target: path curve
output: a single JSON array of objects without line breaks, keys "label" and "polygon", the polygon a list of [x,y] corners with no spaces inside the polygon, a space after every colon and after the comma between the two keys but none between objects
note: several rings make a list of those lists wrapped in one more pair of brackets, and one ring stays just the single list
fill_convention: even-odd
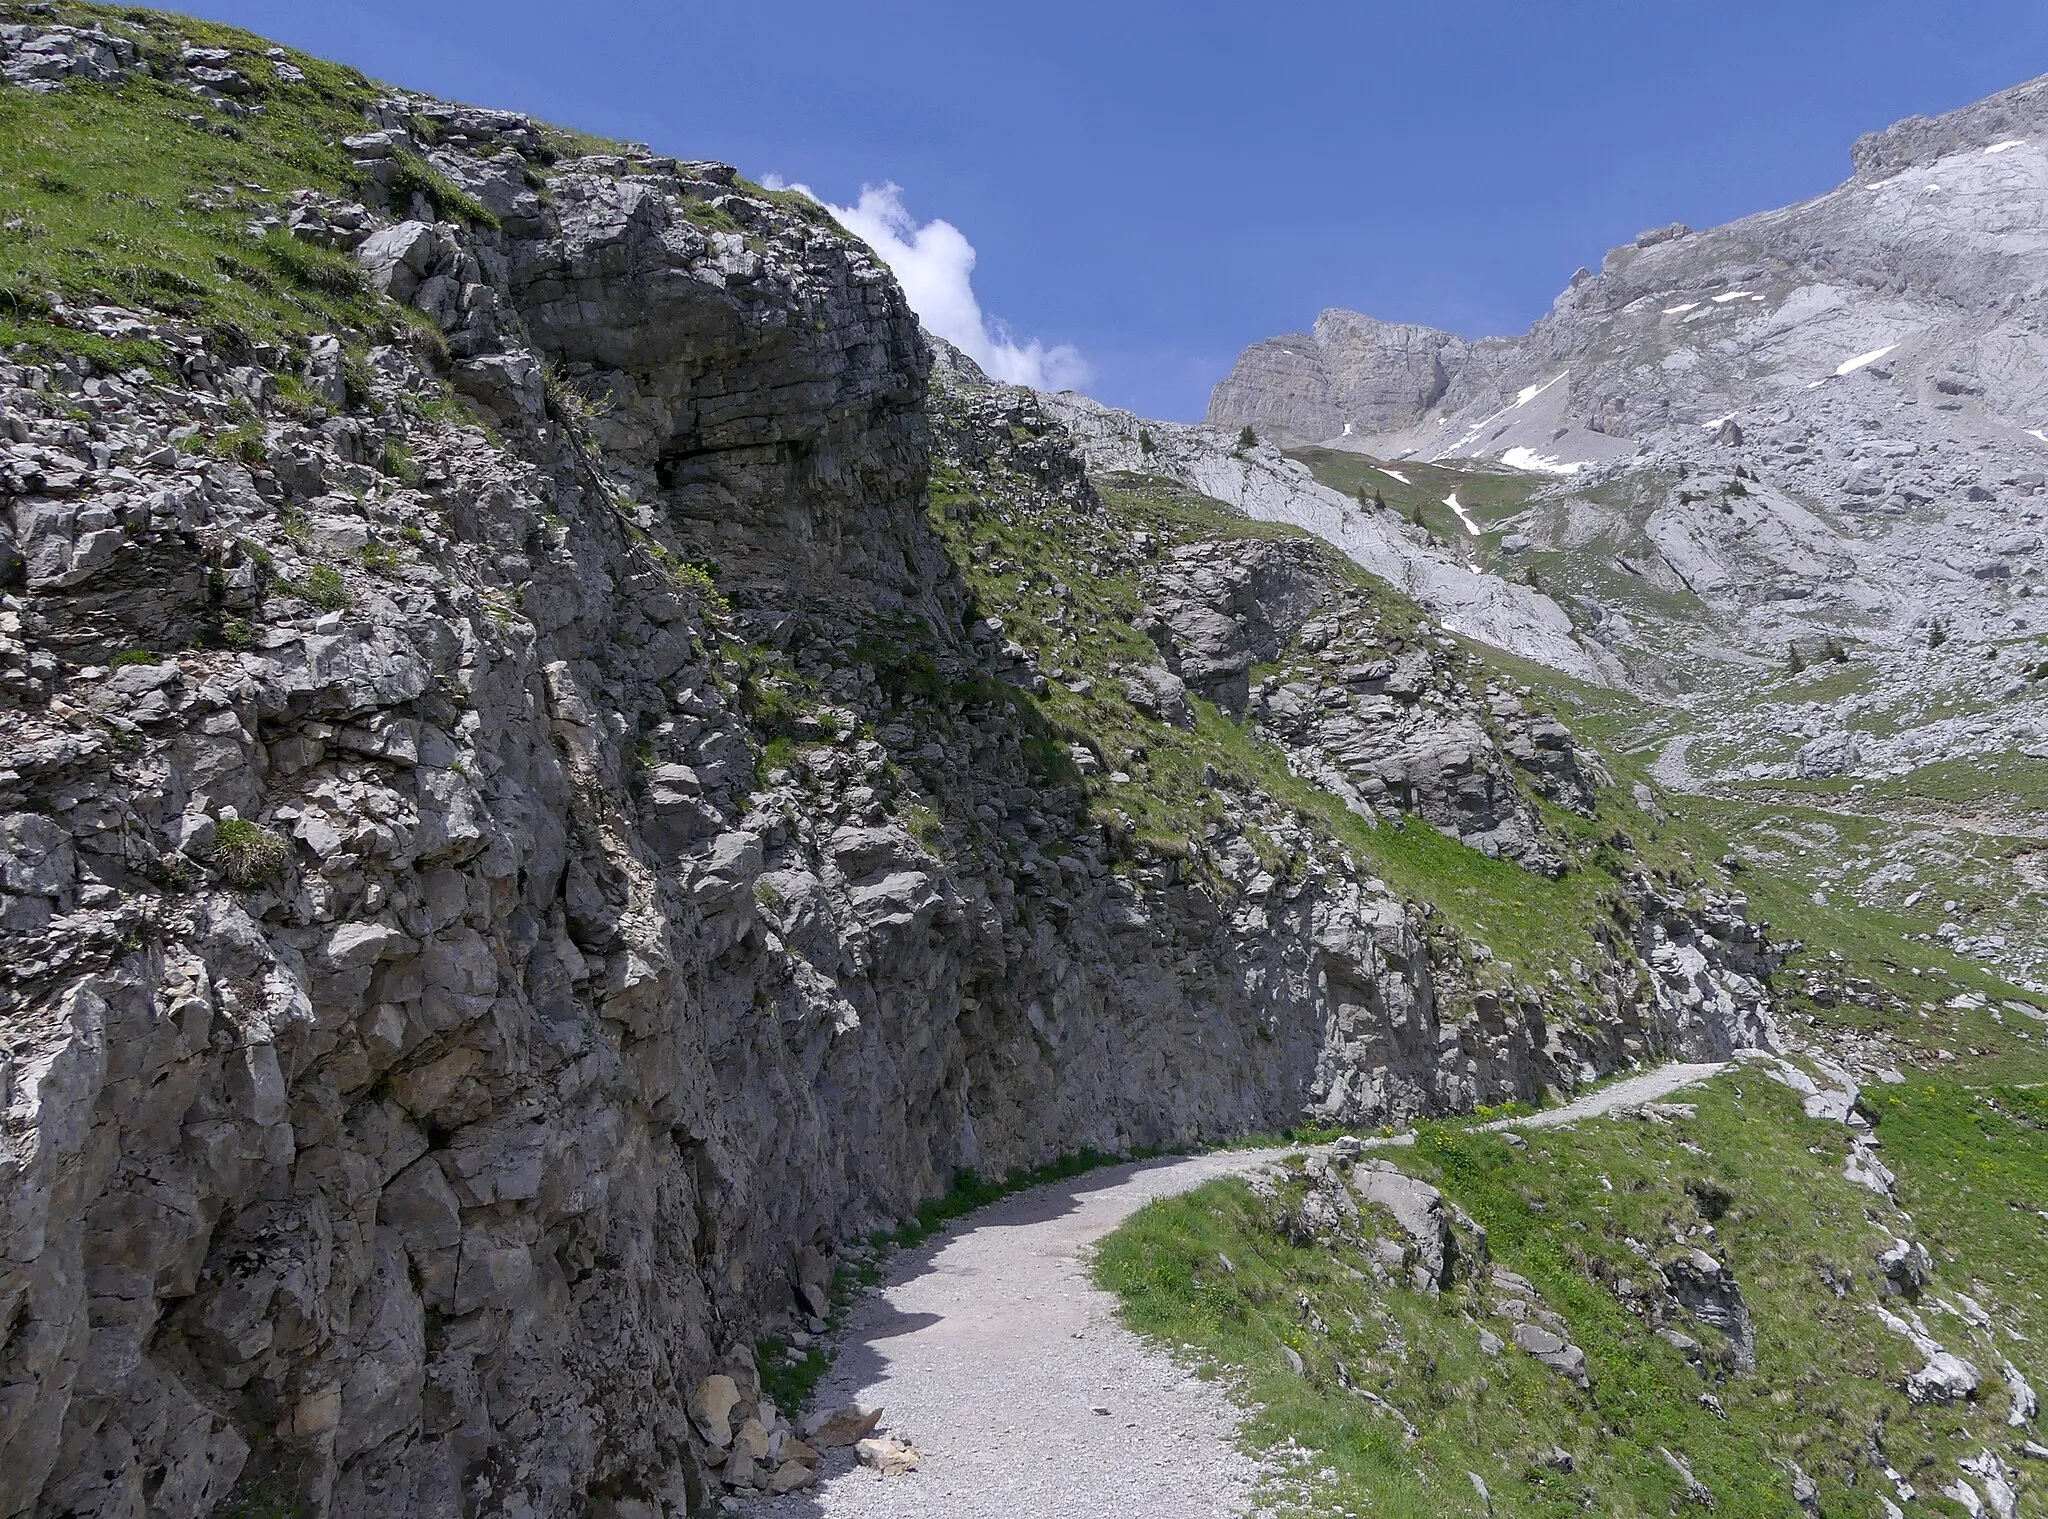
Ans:
[{"label": "path curve", "polygon": [[[840,1335],[834,1368],[818,1389],[817,1406],[883,1406],[886,1431],[917,1444],[924,1462],[914,1475],[885,1479],[851,1464],[848,1452],[831,1452],[823,1481],[811,1491],[744,1504],[747,1511],[830,1519],[1226,1519],[1246,1513],[1261,1468],[1235,1445],[1242,1414],[1216,1382],[1204,1382],[1121,1326],[1115,1299],[1089,1280],[1086,1250],[1145,1204],[1225,1176],[1243,1174],[1300,1148],[1290,1147],[1128,1163],[1034,1189],[992,1204],[926,1244],[891,1259],[886,1285],[856,1302]],[[1717,1064],[1674,1064],[1612,1082],[1556,1110],[1485,1125],[1488,1129],[1550,1127],[1659,1099],[1725,1068]],[[1372,1148],[1413,1142],[1404,1134],[1366,1142]]]},{"label": "path curve", "polygon": [[1689,749],[1696,735],[1691,733],[1678,733],[1670,737],[1661,747],[1650,767],[1651,778],[1670,791],[1695,792],[1702,789],[1699,779],[1690,768]]},{"label": "path curve", "polygon": [[1684,1063],[1674,1062],[1609,1082],[1555,1109],[1543,1110],[1524,1117],[1498,1120],[1477,1126],[1484,1131],[1557,1127],[1588,1118],[1608,1115],[1621,1109],[1659,1101],[1727,1069],[1727,1062]]}]

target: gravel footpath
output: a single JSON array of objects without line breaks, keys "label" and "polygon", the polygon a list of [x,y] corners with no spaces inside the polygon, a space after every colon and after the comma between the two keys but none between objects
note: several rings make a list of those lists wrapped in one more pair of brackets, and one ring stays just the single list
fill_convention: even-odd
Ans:
[{"label": "gravel footpath", "polygon": [[[1091,1283],[1085,1250],[1143,1205],[1222,1176],[1242,1174],[1291,1152],[1278,1148],[1124,1164],[1041,1187],[990,1205],[919,1248],[892,1258],[886,1285],[857,1301],[838,1340],[836,1365],[817,1390],[817,1408],[853,1402],[884,1409],[883,1431],[919,1447],[920,1471],[889,1479],[853,1465],[850,1451],[830,1451],[819,1486],[787,1497],[728,1501],[744,1512],[826,1519],[1233,1519],[1247,1513],[1261,1466],[1236,1448],[1241,1415],[1218,1384],[1199,1380],[1119,1325],[1116,1300]],[[1721,1065],[1671,1065],[1614,1083],[1565,1107],[1488,1128],[1549,1127],[1659,1099],[1723,1069]],[[1413,1143],[1405,1133],[1368,1146]]]},{"label": "gravel footpath", "polygon": [[1540,1111],[1525,1117],[1500,1120],[1477,1126],[1485,1131],[1555,1127],[1660,1100],[1688,1086],[1705,1080],[1728,1068],[1725,1062],[1707,1063],[1673,1063],[1615,1081],[1558,1108]]},{"label": "gravel footpath", "polygon": [[941,1516],[945,1519],[1225,1519],[1245,1513],[1259,1467],[1235,1447],[1240,1414],[1219,1385],[1200,1381],[1118,1324],[1116,1300],[1089,1281],[1084,1251],[1145,1203],[1265,1164],[1288,1151],[1263,1149],[1124,1164],[1031,1190],[993,1204],[950,1233],[892,1260],[888,1285],[857,1302],[842,1333],[835,1368],[819,1388],[816,1406],[883,1406],[886,1431],[918,1446],[923,1462],[915,1475],[883,1479],[833,1451],[822,1484],[807,1492],[748,1504],[750,1510],[804,1516]]}]

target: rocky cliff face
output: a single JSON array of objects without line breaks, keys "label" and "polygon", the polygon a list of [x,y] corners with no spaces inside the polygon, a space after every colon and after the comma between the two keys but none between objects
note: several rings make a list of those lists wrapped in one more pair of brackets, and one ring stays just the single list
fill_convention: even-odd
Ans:
[{"label": "rocky cliff face", "polygon": [[1225,426],[1251,425],[1259,435],[1281,442],[1313,442],[1354,433],[1367,437],[1397,431],[1417,421],[1444,396],[1453,378],[1465,370],[1472,345],[1454,335],[1421,325],[1388,323],[1334,307],[1320,314],[1311,332],[1266,340],[1246,349],[1212,396],[1208,421]]},{"label": "rocky cliff face", "polygon": [[[1134,523],[1097,495],[1068,432],[1026,396],[964,375],[928,397],[930,351],[887,271],[805,202],[643,150],[577,152],[527,117],[367,91],[345,183],[266,190],[246,234],[345,289],[360,268],[382,328],[259,340],[142,303],[48,302],[41,345],[0,361],[7,597],[0,604],[4,1158],[0,1164],[0,1512],[193,1515],[273,1500],[328,1514],[682,1514],[710,1489],[687,1397],[714,1366],[752,1381],[754,1335],[785,1321],[835,1243],[900,1218],[966,1168],[996,1174],[1077,1150],[1181,1145],[1319,1114],[1379,1122],[1561,1088],[1648,1052],[1718,1050],[1767,1038],[1770,951],[1736,905],[1631,866],[1570,994],[1498,961],[1375,874],[1325,821],[1251,768],[1204,772],[1205,811],[1180,834],[1142,825],[1113,794],[1196,729],[1234,711],[1358,827],[1416,818],[1541,872],[1586,867],[1531,798],[1593,812],[1599,766],[1411,610],[1391,617],[1332,555]],[[295,110],[314,64],[226,33],[199,47],[105,15],[91,29],[28,19],[4,32],[10,79],[218,113]],[[1045,664],[1094,657],[1090,618],[1002,625],[996,599],[1051,589],[991,565],[1018,533],[1071,563],[1069,588],[1143,586],[1152,630],[1108,623],[1124,676],[1051,693]],[[95,342],[151,345],[168,367],[110,366]]]}]

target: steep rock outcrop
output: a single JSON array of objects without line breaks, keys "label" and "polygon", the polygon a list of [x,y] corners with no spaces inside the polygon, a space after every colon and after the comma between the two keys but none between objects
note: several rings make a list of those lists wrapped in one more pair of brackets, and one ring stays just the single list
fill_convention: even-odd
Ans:
[{"label": "steep rock outcrop", "polygon": [[1419,420],[1442,398],[1467,361],[1471,345],[1455,335],[1421,325],[1388,323],[1338,307],[1320,313],[1311,333],[1282,336],[1249,346],[1238,358],[1231,373],[1215,387],[1206,416],[1209,424],[1232,428],[1250,424],[1260,436],[1283,442],[1314,442],[1351,433],[1374,435],[1398,431]]}]

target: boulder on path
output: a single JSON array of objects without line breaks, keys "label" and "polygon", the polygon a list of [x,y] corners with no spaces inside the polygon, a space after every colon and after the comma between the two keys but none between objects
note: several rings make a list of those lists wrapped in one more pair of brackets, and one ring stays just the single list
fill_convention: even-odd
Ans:
[{"label": "boulder on path", "polygon": [[838,1448],[856,1444],[870,1435],[880,1422],[883,1410],[864,1411],[853,1403],[814,1415],[805,1428],[805,1436],[811,1445],[820,1449]]},{"label": "boulder on path", "polygon": [[860,1464],[876,1469],[885,1476],[906,1474],[918,1468],[920,1457],[915,1445],[888,1437],[875,1437],[860,1440],[856,1446],[856,1458]]}]

